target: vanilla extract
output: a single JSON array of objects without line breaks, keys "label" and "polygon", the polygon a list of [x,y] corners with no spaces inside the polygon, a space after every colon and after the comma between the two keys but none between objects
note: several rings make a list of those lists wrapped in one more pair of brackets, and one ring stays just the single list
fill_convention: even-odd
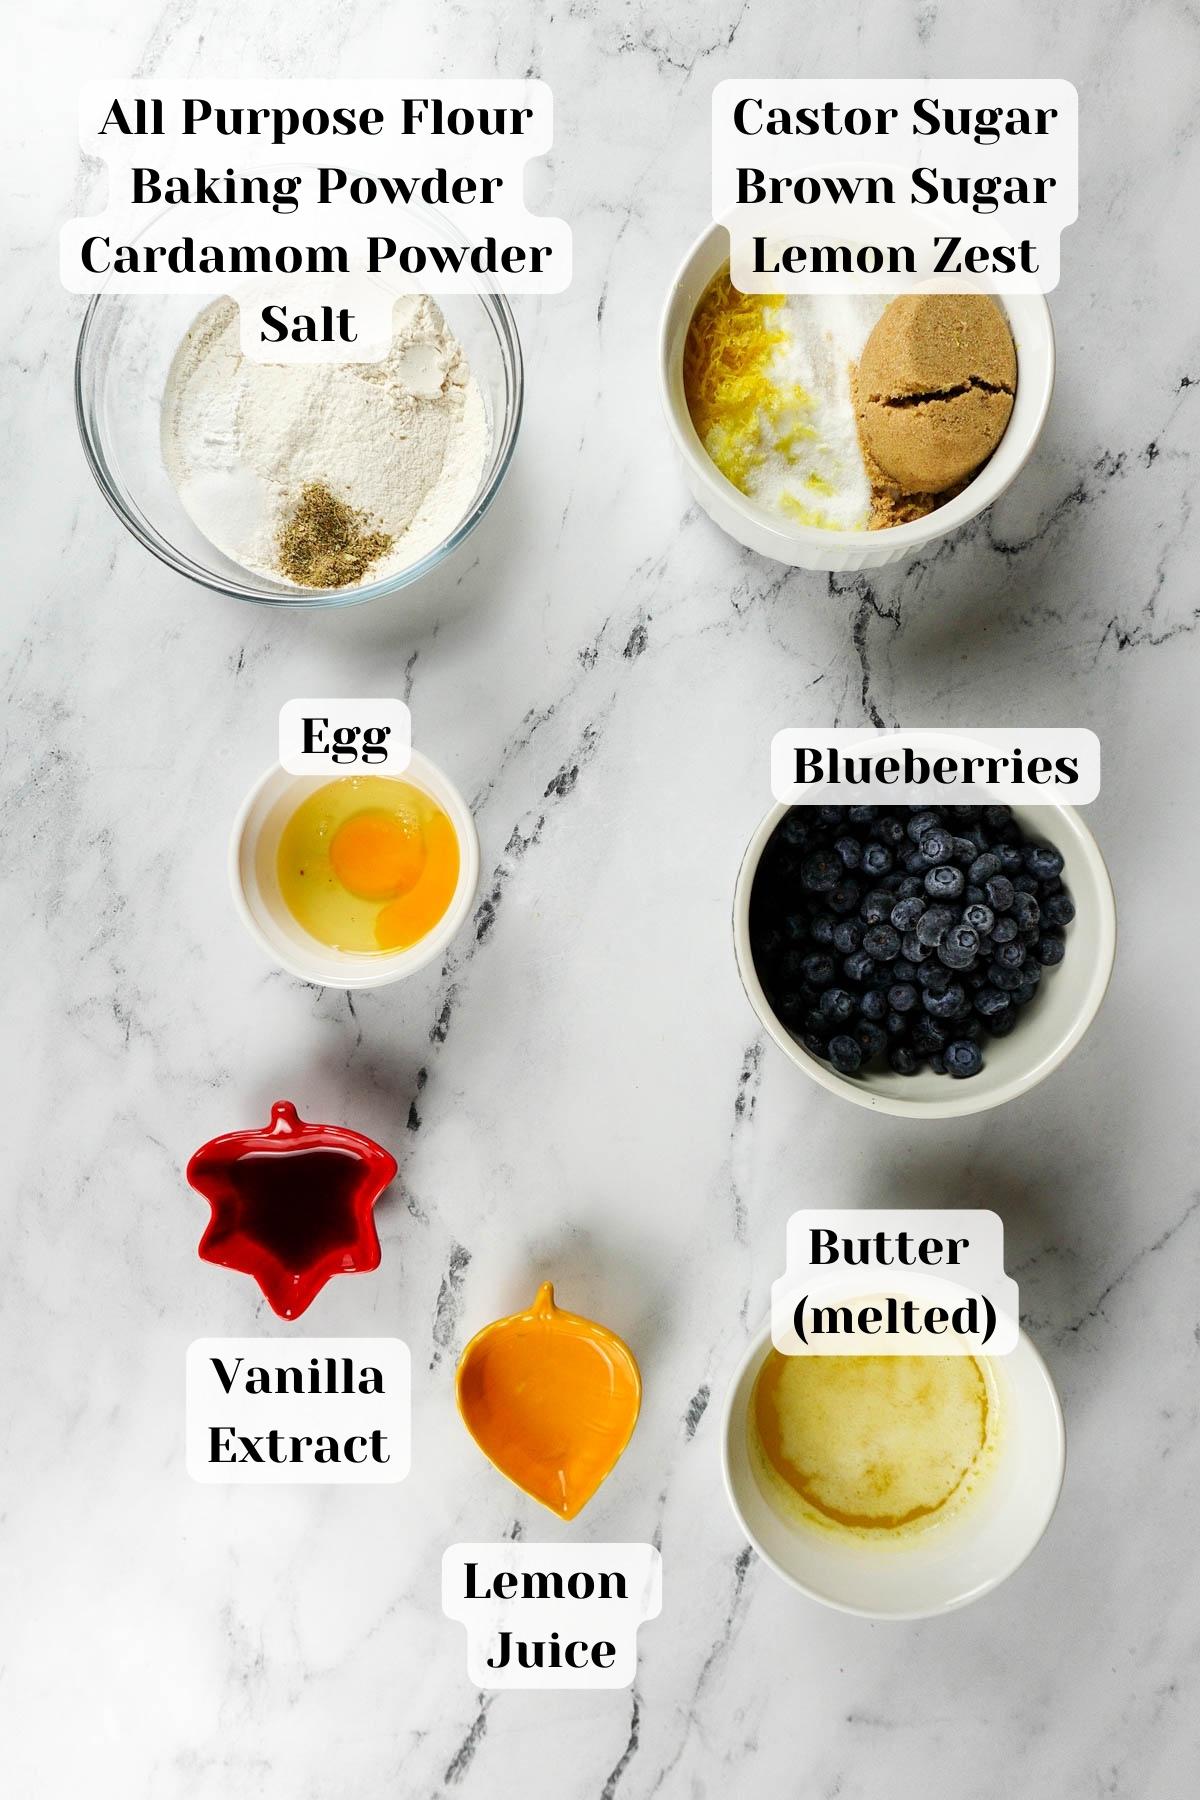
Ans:
[{"label": "vanilla extract", "polygon": [[360,1368],[350,1356],[311,1357],[307,1365],[278,1365],[271,1367],[245,1363],[245,1358],[238,1356],[230,1366],[220,1356],[212,1356],[212,1366],[226,1394],[239,1384],[247,1394],[381,1394],[385,1391],[381,1371],[376,1367],[365,1365]]}]

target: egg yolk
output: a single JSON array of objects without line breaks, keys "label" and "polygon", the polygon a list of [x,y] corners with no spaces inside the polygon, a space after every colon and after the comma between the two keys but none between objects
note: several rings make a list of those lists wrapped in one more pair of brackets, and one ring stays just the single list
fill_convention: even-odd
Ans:
[{"label": "egg yolk", "polygon": [[420,877],[426,860],[419,821],[411,814],[372,809],[353,814],[338,827],[329,845],[329,859],[337,880],[354,896],[369,901],[388,901],[411,889]]},{"label": "egg yolk", "polygon": [[438,811],[427,822],[424,830],[425,848],[424,864],[413,885],[383,907],[376,920],[375,929],[377,942],[383,951],[410,946],[428,933],[447,910],[455,892],[459,873],[459,853],[457,837],[447,817]]}]

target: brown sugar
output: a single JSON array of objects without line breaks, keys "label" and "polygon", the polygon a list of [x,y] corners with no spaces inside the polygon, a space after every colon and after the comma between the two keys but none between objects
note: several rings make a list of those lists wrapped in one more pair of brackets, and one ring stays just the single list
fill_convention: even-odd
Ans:
[{"label": "brown sugar", "polygon": [[987,295],[931,293],[900,296],[890,303],[869,336],[854,376],[854,397],[861,444],[873,490],[872,526],[877,529],[922,516],[960,490],[995,450],[1011,416],[1017,377],[1016,351],[1006,317],[996,302]]}]

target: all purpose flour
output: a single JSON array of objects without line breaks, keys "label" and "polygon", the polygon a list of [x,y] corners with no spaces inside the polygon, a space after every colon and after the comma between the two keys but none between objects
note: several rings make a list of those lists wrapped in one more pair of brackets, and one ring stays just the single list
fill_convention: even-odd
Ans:
[{"label": "all purpose flour", "polygon": [[165,465],[192,520],[212,543],[245,568],[281,581],[279,536],[306,487],[317,483],[378,526],[393,542],[365,576],[373,581],[412,564],[449,534],[468,511],[484,467],[490,436],[483,398],[460,345],[430,297],[408,295],[395,302],[393,343],[386,359],[378,364],[273,364],[250,361],[240,353],[238,310],[230,299],[217,300],[200,314],[178,348],[169,373],[163,402],[162,443]]}]

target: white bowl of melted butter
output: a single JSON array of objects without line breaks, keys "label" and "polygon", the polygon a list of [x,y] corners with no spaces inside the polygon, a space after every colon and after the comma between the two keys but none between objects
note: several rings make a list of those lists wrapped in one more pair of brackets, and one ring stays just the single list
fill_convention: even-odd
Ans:
[{"label": "white bowl of melted butter", "polygon": [[1065,1467],[1065,1434],[1060,1403],[1047,1367],[1024,1331],[1009,1356],[870,1357],[782,1356],[772,1347],[769,1322],[750,1346],[730,1387],[724,1422],[723,1471],[731,1507],[752,1547],[779,1576],[811,1598],[841,1611],[879,1619],[917,1619],[956,1609],[984,1596],[1019,1568],[1041,1540],[1057,1505]]}]

